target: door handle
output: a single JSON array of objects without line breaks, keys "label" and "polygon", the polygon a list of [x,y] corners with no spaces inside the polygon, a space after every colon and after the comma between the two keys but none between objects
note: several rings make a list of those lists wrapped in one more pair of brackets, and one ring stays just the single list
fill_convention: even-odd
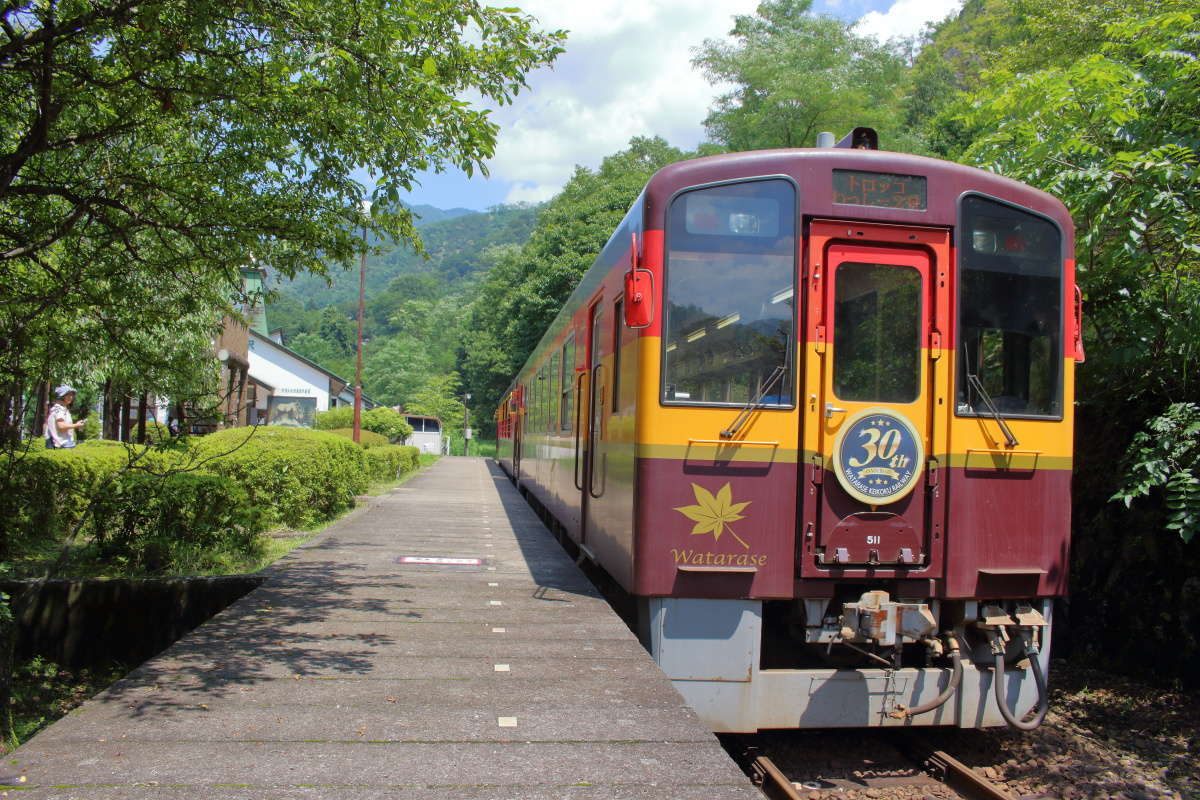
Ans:
[{"label": "door handle", "polygon": [[825,415],[827,419],[831,419],[834,413],[846,413],[847,409],[836,407],[829,403],[827,403],[825,407]]}]

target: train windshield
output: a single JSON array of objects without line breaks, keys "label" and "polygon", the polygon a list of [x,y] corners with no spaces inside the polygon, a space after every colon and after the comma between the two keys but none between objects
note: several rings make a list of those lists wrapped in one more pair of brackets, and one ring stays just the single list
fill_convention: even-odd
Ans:
[{"label": "train windshield", "polygon": [[668,219],[664,325],[663,402],[714,405],[743,405],[756,399],[766,406],[792,406],[793,317],[796,240],[796,194],[792,182],[774,179],[707,187],[682,194],[673,200]]},{"label": "train windshield", "polygon": [[962,203],[959,249],[960,256],[959,329],[957,384],[957,411],[959,415],[988,414],[986,394],[1002,416],[1056,417],[1062,416],[1062,238],[1058,227],[1044,218],[983,197],[967,196]]}]

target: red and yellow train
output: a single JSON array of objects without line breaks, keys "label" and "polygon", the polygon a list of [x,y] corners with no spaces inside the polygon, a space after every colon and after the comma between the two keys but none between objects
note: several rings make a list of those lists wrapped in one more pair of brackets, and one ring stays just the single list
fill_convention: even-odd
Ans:
[{"label": "red and yellow train", "polygon": [[954,163],[876,150],[871,129],[858,129],[835,146],[719,155],[676,163],[654,175],[514,380],[497,413],[499,463],[585,553],[637,601],[637,627],[644,644],[689,703],[717,731],[840,726],[1037,724],[1044,715],[1052,601],[1067,590],[1074,364],[1083,358],[1071,219],[1060,201],[1026,185]]}]

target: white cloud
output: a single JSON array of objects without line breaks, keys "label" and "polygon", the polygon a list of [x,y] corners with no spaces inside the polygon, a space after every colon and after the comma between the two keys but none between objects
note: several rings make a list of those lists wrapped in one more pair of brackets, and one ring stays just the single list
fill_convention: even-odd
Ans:
[{"label": "white cloud", "polygon": [[660,135],[676,146],[693,147],[704,137],[702,125],[715,91],[691,65],[692,49],[708,38],[726,37],[736,14],[752,14],[759,0],[730,0],[716,5],[692,0],[661,0],[651,3],[632,3],[627,0],[596,0],[564,3],[560,0],[535,0],[521,4],[522,10],[536,17],[544,29],[568,28],[567,52],[560,56],[553,69],[539,71],[528,78],[531,90],[520,95],[513,106],[495,110],[493,117],[502,127],[496,155],[488,164],[493,178],[514,183],[505,201],[545,199],[559,190],[578,163],[594,169],[603,158],[624,148],[632,137]]},{"label": "white cloud", "polygon": [[[753,14],[760,0],[655,0],[649,3],[626,0],[532,0],[518,3],[524,12],[536,17],[543,29],[569,29],[566,51],[551,69],[544,69],[528,76],[529,89],[521,93],[513,105],[493,110],[492,118],[501,126],[496,154],[487,165],[494,180],[510,186],[504,202],[545,200],[557,193],[578,164],[595,169],[604,157],[623,149],[633,136],[661,136],[676,147],[692,148],[704,138],[702,123],[718,91],[691,64],[694,49],[707,39],[727,37],[735,15]],[[960,0],[820,0],[816,10],[845,17],[876,7],[861,17],[857,32],[882,38],[917,34],[927,22],[939,20],[962,6]]]},{"label": "white cloud", "polygon": [[928,23],[940,21],[953,12],[957,12],[962,6],[962,0],[896,0],[886,12],[870,11],[861,18],[855,27],[855,33],[866,36],[872,36],[880,41],[886,41],[892,38],[916,36]]}]

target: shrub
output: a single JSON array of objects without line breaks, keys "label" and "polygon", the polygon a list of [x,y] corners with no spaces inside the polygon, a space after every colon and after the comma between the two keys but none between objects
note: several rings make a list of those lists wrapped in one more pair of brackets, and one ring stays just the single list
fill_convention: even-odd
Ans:
[{"label": "shrub", "polygon": [[353,406],[343,406],[316,413],[314,420],[314,427],[319,430],[333,430],[343,428],[353,428]]},{"label": "shrub", "polygon": [[[390,441],[402,440],[411,434],[412,429],[402,414],[388,407],[378,407],[362,413],[361,428],[384,436]],[[314,421],[315,428],[321,430],[353,429],[353,406],[343,406],[316,414]]]},{"label": "shrub", "polygon": [[101,558],[109,563],[137,572],[197,572],[217,567],[229,557],[240,560],[261,554],[262,550],[263,515],[250,501],[248,493],[230,477],[202,472],[169,473],[164,476],[130,472],[111,482],[95,501],[94,513],[86,526]]},{"label": "shrub", "polygon": [[327,432],[269,426],[256,429],[236,428],[218,432],[205,437],[195,445],[194,451],[203,469],[233,478],[247,490],[250,502],[263,511],[268,525],[280,523],[295,527],[305,527],[334,516],[354,504],[354,496],[365,490],[368,482],[367,462],[364,449],[348,439]]},{"label": "shrub", "polygon": [[362,427],[387,437],[389,441],[402,441],[412,434],[412,428],[403,415],[393,409],[385,407],[379,407],[364,413],[362,419]]},{"label": "shrub", "polygon": [[43,537],[62,538],[80,518],[104,482],[137,458],[133,470],[164,469],[174,462],[175,456],[169,453],[152,451],[146,454],[144,447],[100,440],[80,444],[77,448],[52,450],[34,449],[0,464],[0,527],[0,547],[6,554],[21,541],[31,541]]},{"label": "shrub", "polygon": [[101,434],[101,424],[97,416],[93,414],[88,416],[83,420],[84,426],[80,429],[76,431],[77,440],[81,442],[99,439]]},{"label": "shrub", "polygon": [[415,469],[419,466],[420,454],[418,448],[410,446],[389,445],[381,447],[376,447],[365,451],[370,468],[372,478],[376,480],[394,480],[402,475]]},{"label": "shrub", "polygon": [[[387,446],[389,442],[387,438],[381,434],[368,430],[364,429],[360,431],[360,445],[365,448],[370,448],[383,446]],[[344,437],[353,440],[353,428],[337,428],[329,431],[330,433]]]}]

